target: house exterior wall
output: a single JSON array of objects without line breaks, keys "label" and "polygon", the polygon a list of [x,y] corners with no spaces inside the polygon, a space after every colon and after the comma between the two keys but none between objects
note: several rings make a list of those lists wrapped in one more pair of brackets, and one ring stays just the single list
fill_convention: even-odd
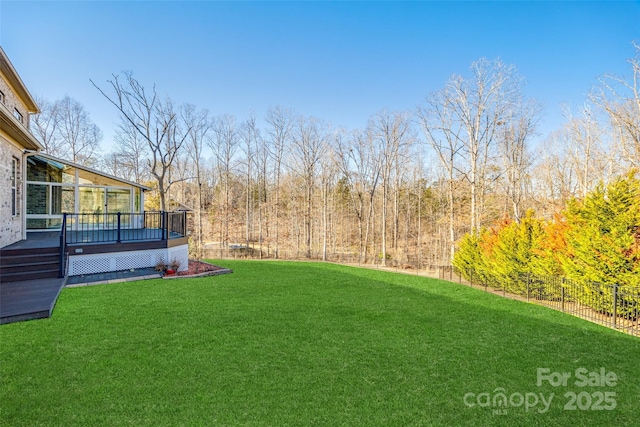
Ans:
[{"label": "house exterior wall", "polygon": [[24,202],[24,149],[32,150],[41,148],[34,136],[29,132],[30,114],[38,112],[37,106],[4,52],[0,46],[0,194],[0,248],[18,241],[25,237],[24,226],[25,207]]},{"label": "house exterior wall", "polygon": [[23,119],[22,123],[28,130],[30,123],[30,115],[25,103],[16,95],[16,91],[9,84],[6,80],[4,76],[0,80],[0,90],[3,94],[3,103],[7,108],[13,115],[14,109],[18,111],[21,115]]},{"label": "house exterior wall", "polygon": [[[10,141],[7,135],[0,131],[0,247],[6,246],[22,239],[23,222],[22,220],[24,211],[23,207],[22,180],[22,150]],[[17,176],[17,180],[15,184],[15,190],[17,193],[16,215],[12,215],[12,208],[13,198],[11,174],[12,176],[12,163],[13,159],[17,159],[18,167],[16,172]]]}]

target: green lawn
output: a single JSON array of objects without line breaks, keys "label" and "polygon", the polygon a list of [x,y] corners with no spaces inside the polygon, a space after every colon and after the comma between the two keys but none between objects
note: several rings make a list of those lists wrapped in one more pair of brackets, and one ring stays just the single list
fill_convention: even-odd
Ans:
[{"label": "green lawn", "polygon": [[[640,340],[548,309],[503,298],[455,284],[419,277],[328,264],[225,260],[216,263],[235,270],[231,275],[193,279],[154,280],[64,289],[51,319],[0,326],[0,426],[71,425],[356,425],[568,425],[640,425]],[[518,405],[521,397],[554,396],[546,413],[541,402],[535,407],[466,406],[464,397],[470,405],[503,391]],[[594,373],[602,368],[617,375],[616,385],[578,387],[574,371],[580,367]],[[572,374],[566,386],[536,385],[537,367]],[[571,392],[578,396],[574,411],[562,408],[571,401]]]}]

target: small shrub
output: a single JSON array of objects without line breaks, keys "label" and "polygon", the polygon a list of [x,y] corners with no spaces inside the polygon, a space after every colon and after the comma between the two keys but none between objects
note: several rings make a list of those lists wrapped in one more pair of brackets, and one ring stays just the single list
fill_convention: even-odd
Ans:
[{"label": "small shrub", "polygon": [[169,268],[175,271],[178,271],[181,265],[181,263],[178,259],[174,258],[170,263]]},{"label": "small shrub", "polygon": [[155,271],[162,272],[166,271],[168,268],[166,264],[163,260],[160,260],[155,266]]}]

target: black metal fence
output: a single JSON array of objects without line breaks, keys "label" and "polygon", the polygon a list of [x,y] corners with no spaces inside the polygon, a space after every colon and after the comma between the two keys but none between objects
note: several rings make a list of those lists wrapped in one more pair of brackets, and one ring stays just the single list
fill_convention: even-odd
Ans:
[{"label": "black metal fence", "polygon": [[525,273],[501,280],[495,279],[480,279],[479,275],[468,272],[461,275],[451,267],[442,270],[442,278],[451,280],[456,278],[463,283],[462,276],[466,277],[469,284],[493,291],[501,292],[504,296],[519,297],[529,302],[533,302],[636,336],[640,336],[640,287],[632,287],[586,281],[578,281],[562,277],[537,275]]},{"label": "black metal fence", "polygon": [[118,243],[130,241],[159,240],[165,240],[183,237],[187,236],[187,229],[186,212],[161,212],[125,213],[63,213],[63,225],[61,233],[61,241],[64,237],[64,244],[99,243]]}]

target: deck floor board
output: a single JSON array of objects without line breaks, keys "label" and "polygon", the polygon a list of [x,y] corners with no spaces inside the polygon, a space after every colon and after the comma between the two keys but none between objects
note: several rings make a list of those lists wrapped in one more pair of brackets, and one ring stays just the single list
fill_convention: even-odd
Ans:
[{"label": "deck floor board", "polygon": [[0,324],[10,323],[17,321],[35,319],[50,316],[58,296],[64,284],[64,278],[56,278],[52,279],[44,279],[15,282],[0,283]]}]

